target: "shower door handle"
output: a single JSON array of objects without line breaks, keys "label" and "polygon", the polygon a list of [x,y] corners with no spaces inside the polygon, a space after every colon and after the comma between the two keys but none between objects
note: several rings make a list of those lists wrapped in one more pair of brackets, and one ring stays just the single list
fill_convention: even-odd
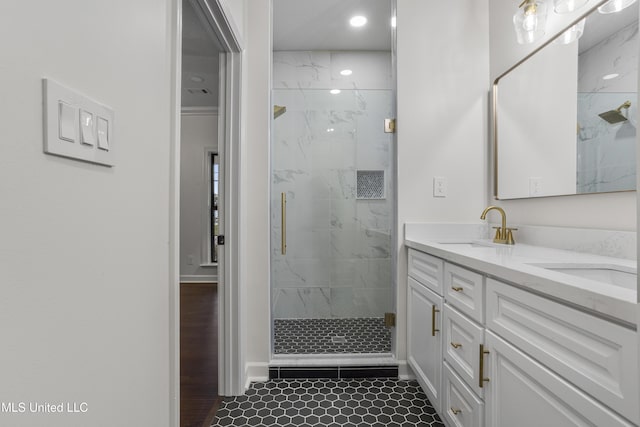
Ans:
[{"label": "shower door handle", "polygon": [[286,193],[282,192],[281,195],[281,251],[282,255],[286,255],[286,198]]}]

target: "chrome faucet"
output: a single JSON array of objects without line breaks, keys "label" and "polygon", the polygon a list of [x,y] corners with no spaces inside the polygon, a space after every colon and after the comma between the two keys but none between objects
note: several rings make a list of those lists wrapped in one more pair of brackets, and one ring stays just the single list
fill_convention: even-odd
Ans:
[{"label": "chrome faucet", "polygon": [[482,213],[480,219],[485,221],[487,213],[491,210],[497,210],[501,215],[501,227],[493,227],[497,230],[493,241],[496,243],[511,245],[515,244],[512,231],[518,229],[514,228],[506,228],[506,214],[504,210],[500,207],[496,206],[488,206]]}]

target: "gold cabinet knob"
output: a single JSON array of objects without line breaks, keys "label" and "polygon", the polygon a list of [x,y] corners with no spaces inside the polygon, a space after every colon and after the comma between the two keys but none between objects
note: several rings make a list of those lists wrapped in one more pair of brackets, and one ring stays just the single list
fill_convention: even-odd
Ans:
[{"label": "gold cabinet knob", "polygon": [[451,407],[450,409],[453,414],[456,415],[457,415],[463,411],[460,409],[455,408]]},{"label": "gold cabinet knob", "polygon": [[458,343],[450,342],[452,343],[450,343],[452,347],[457,348],[455,349],[462,347],[462,344]]},{"label": "gold cabinet knob", "polygon": [[451,289],[455,291],[456,292],[463,292],[464,288],[463,290],[463,287],[452,287]]}]

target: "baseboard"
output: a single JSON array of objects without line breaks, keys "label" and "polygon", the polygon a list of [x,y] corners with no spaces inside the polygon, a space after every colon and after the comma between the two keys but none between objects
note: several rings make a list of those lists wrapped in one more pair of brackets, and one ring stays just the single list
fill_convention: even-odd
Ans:
[{"label": "baseboard", "polygon": [[217,275],[180,275],[180,283],[217,283],[218,279]]},{"label": "baseboard", "polygon": [[269,364],[261,362],[251,362],[245,364],[245,376],[246,380],[245,385],[245,390],[249,388],[250,384],[253,382],[263,382],[268,381],[269,377]]},{"label": "baseboard", "polygon": [[406,360],[399,360],[398,363],[398,378],[402,380],[413,380],[416,378],[410,366],[408,365]]}]

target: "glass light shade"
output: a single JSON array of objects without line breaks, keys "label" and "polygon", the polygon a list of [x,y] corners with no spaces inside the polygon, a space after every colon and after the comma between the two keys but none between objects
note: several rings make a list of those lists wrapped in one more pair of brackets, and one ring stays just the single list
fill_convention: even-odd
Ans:
[{"label": "glass light shade", "polygon": [[568,29],[557,38],[554,42],[560,44],[569,44],[575,41],[581,37],[584,31],[585,21],[586,23],[586,18],[580,21]]},{"label": "glass light shade", "polygon": [[630,6],[636,2],[636,0],[611,0],[606,3],[599,7],[598,6],[598,11],[603,14],[615,13],[620,11]]},{"label": "glass light shade", "polygon": [[533,43],[543,37],[546,29],[547,7],[544,2],[531,0],[522,5],[513,17],[513,21],[517,37],[518,44],[528,44]]},{"label": "glass light shade", "polygon": [[569,13],[574,11],[584,6],[589,0],[554,0],[554,11],[560,14]]}]

